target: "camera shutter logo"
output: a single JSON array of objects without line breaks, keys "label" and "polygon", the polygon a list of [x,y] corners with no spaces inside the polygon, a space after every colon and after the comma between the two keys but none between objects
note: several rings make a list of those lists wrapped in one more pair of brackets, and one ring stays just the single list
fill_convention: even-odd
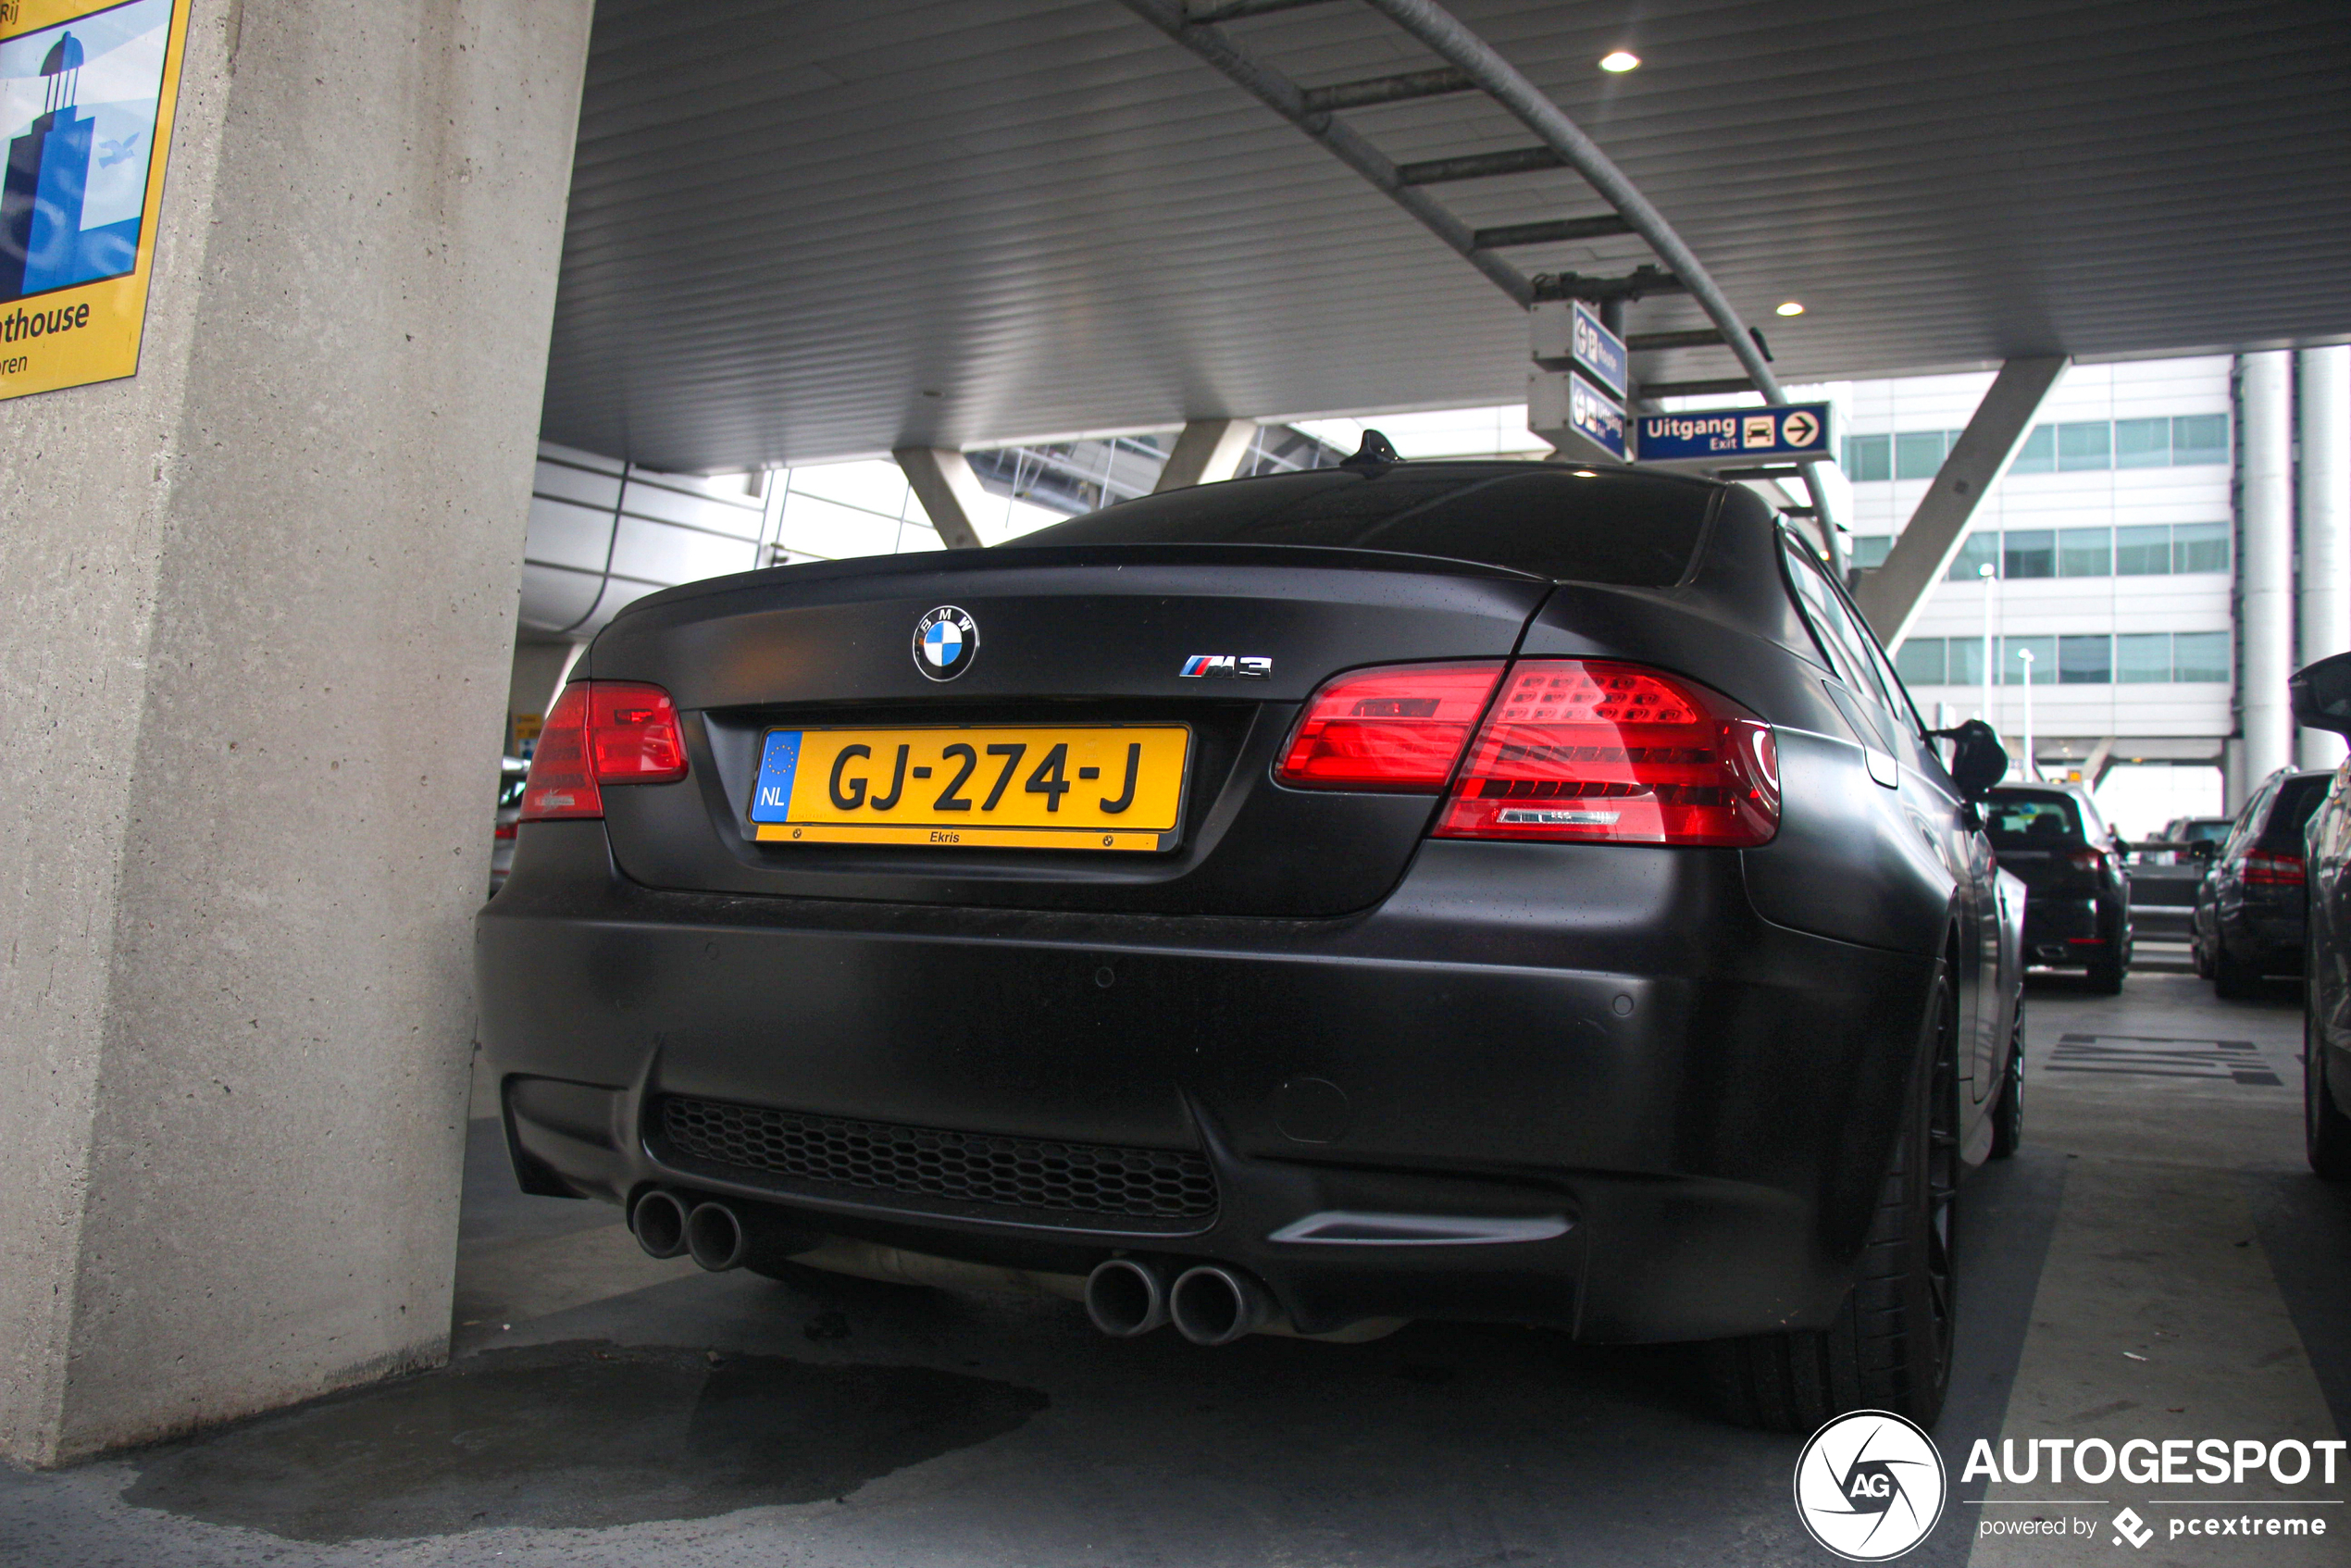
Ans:
[{"label": "camera shutter logo", "polygon": [[1940,1455],[1922,1430],[1901,1416],[1867,1410],[1831,1420],[1814,1434],[1797,1459],[1793,1494],[1799,1518],[1816,1540],[1833,1553],[1848,1561],[1872,1562],[1898,1558],[1925,1539],[1940,1518],[1947,1498],[1947,1480]]},{"label": "camera shutter logo", "polygon": [[932,680],[944,681],[955,678],[970,667],[979,648],[979,632],[975,619],[957,605],[941,605],[929,611],[919,619],[914,635],[913,651],[916,669]]}]

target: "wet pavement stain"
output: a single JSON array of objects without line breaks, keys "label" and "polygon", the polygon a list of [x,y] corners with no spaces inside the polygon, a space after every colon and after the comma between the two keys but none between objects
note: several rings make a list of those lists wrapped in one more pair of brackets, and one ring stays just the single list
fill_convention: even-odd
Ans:
[{"label": "wet pavement stain", "polygon": [[605,1527],[652,1520],[703,1518],[750,1507],[813,1502],[843,1497],[872,1478],[1014,1431],[1050,1402],[1040,1390],[926,1367],[814,1364],[751,1354],[714,1357],[700,1350],[573,1342],[486,1352],[402,1382],[346,1395],[155,1450],[122,1498],[132,1505],[314,1542],[426,1537],[501,1526]]}]

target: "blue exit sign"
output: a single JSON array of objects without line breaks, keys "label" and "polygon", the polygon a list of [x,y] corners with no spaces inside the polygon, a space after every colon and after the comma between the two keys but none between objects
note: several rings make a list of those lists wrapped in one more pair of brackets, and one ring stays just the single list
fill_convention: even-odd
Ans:
[{"label": "blue exit sign", "polygon": [[1639,416],[1637,419],[1637,457],[1644,463],[1735,458],[1822,459],[1830,456],[1831,404],[1814,404]]}]

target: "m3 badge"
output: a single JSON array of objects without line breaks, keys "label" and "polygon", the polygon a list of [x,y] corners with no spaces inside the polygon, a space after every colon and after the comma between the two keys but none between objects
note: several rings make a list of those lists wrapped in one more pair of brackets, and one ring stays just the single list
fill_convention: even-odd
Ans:
[{"label": "m3 badge", "polygon": [[1179,677],[1186,678],[1223,678],[1270,679],[1272,660],[1268,657],[1219,654],[1197,654],[1187,657],[1179,670]]}]

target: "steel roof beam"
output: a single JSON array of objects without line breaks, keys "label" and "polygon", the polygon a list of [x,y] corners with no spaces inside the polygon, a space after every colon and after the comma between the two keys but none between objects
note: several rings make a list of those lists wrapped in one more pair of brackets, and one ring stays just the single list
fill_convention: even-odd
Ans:
[{"label": "steel roof beam", "polygon": [[1189,13],[1176,0],[1122,0],[1125,5],[1247,90],[1346,163],[1479,270],[1524,308],[1534,302],[1534,287],[1525,275],[1500,258],[1478,247],[1469,224],[1399,178],[1397,167],[1361,135],[1328,113],[1308,108],[1304,90],[1281,72],[1263,63],[1225,33]]},{"label": "steel roof beam", "polygon": [[1303,101],[1311,112],[1330,112],[1476,91],[1475,86],[1464,73],[1449,67],[1303,90]]},{"label": "steel roof beam", "polygon": [[1552,148],[1542,146],[1418,161],[1397,166],[1397,176],[1404,185],[1420,185],[1490,178],[1561,168],[1567,161]]},{"label": "steel roof beam", "polygon": [[1482,228],[1474,230],[1474,241],[1481,249],[1574,241],[1632,232],[1630,225],[1619,215],[1611,213],[1585,218],[1542,221]]},{"label": "steel roof beam", "polygon": [[1211,24],[1300,8],[1310,6],[1332,3],[1332,0],[1225,0],[1225,3],[1203,6],[1196,10],[1179,6],[1187,21]]},{"label": "steel roof beam", "polygon": [[[1466,73],[1615,207],[1699,303],[1770,404],[1785,403],[1785,394],[1744,322],[1688,246],[1598,146],[1522,73],[1434,0],[1363,0],[1441,57]],[[1807,486],[1831,541],[1833,564],[1842,570],[1844,554],[1826,509],[1824,488],[1808,478]]]}]

